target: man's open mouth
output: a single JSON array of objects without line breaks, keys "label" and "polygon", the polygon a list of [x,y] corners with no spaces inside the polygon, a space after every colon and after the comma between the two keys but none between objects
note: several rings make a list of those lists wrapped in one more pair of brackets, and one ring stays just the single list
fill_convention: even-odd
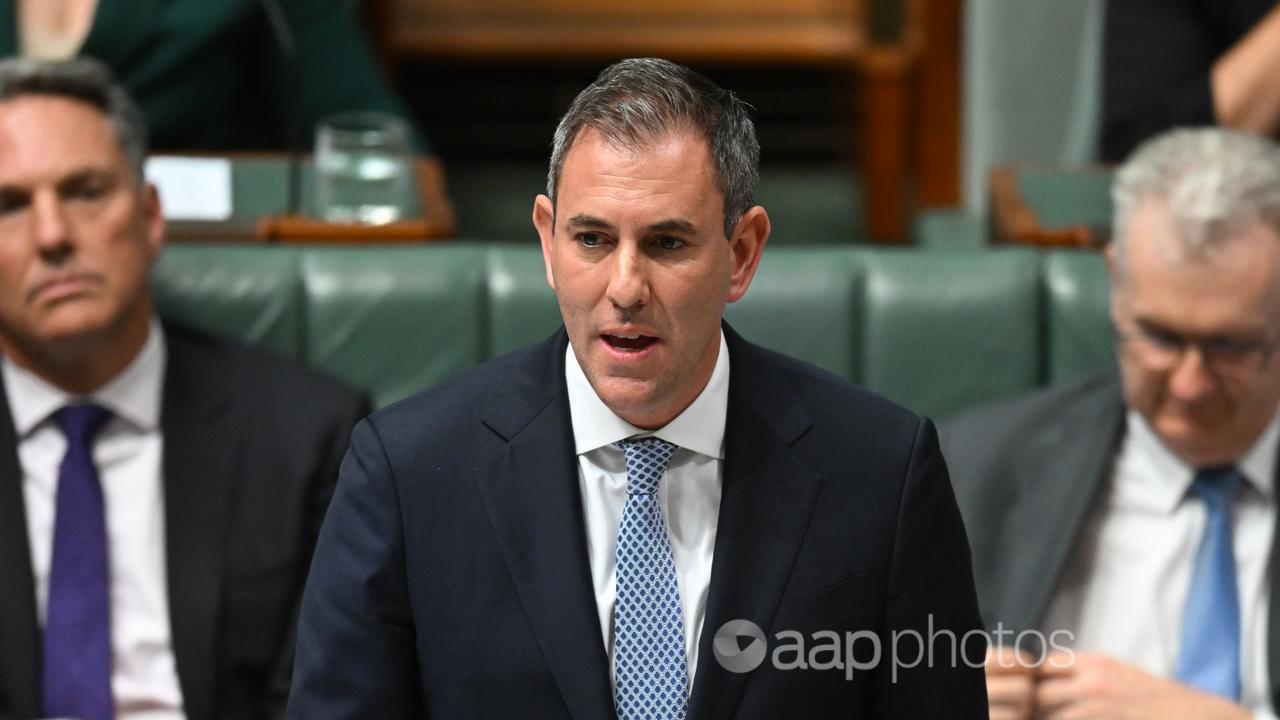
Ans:
[{"label": "man's open mouth", "polygon": [[643,335],[625,335],[605,334],[601,336],[610,346],[618,350],[626,352],[637,352],[645,349],[657,341],[657,338]]}]

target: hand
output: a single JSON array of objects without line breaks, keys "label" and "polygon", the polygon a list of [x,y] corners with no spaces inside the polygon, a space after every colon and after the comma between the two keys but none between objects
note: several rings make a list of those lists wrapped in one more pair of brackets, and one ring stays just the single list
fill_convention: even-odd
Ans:
[{"label": "hand", "polygon": [[1036,679],[1036,670],[1032,665],[1034,658],[1013,648],[997,647],[988,649],[985,664],[986,683],[990,710],[990,720],[1031,720]]},{"label": "hand", "polygon": [[1248,720],[1251,716],[1243,708],[1217,696],[1199,691],[1173,681],[1154,676],[1136,667],[1122,663],[1102,654],[1077,652],[1051,653],[1039,670],[1039,679],[1035,693],[1036,719],[1042,720]]},{"label": "hand", "polygon": [[1272,9],[1238,41],[1213,63],[1211,74],[1211,91],[1215,114],[1220,125],[1263,135],[1270,135],[1280,129],[1280,82],[1276,82],[1275,67],[1280,58],[1280,5]]}]

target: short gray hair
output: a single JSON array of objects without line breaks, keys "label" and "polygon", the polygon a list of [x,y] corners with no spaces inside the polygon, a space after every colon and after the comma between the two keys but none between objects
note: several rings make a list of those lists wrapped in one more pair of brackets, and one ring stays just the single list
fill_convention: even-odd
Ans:
[{"label": "short gray hair", "polygon": [[567,153],[580,132],[587,127],[601,134],[607,142],[620,148],[642,147],[676,131],[692,130],[707,141],[719,190],[724,197],[725,237],[730,237],[739,218],[755,204],[759,175],[759,145],[747,105],[732,92],[719,87],[703,75],[683,66],[658,58],[625,59],[604,69],[594,82],[577,95],[555,130],[546,194],[554,201]]},{"label": "short gray hair", "polygon": [[56,96],[80,101],[99,109],[108,119],[138,183],[144,182],[144,165],[147,153],[147,128],[144,115],[137,104],[116,80],[107,66],[96,60],[84,57],[58,61],[14,57],[0,60],[0,102],[33,95]]},{"label": "short gray hair", "polygon": [[1124,266],[1128,229],[1138,206],[1150,198],[1164,201],[1179,235],[1166,241],[1161,250],[1172,259],[1201,258],[1211,254],[1216,247],[1259,221],[1280,232],[1280,147],[1267,139],[1233,130],[1214,128],[1184,128],[1168,131],[1142,144],[1118,171],[1112,187],[1114,211],[1114,255],[1122,270]]}]

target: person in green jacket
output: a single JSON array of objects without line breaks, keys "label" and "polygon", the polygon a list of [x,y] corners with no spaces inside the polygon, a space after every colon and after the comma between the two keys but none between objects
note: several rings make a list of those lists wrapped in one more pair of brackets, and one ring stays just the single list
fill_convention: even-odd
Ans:
[{"label": "person in green jacket", "polygon": [[[90,56],[105,62],[142,106],[152,131],[152,146],[161,151],[193,151],[279,150],[287,148],[291,86],[300,95],[302,147],[309,150],[315,122],[326,115],[347,110],[375,110],[397,114],[413,123],[405,105],[393,94],[378,70],[345,0],[277,0],[295,42],[298,72],[296,86],[272,29],[263,1],[257,0],[0,0],[0,56],[27,55],[46,57]],[[420,132],[414,129],[412,142],[417,153],[428,149]]]}]

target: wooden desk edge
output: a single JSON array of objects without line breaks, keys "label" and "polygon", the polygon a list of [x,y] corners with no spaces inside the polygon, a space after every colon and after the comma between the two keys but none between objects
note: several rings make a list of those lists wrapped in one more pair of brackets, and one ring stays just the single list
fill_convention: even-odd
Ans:
[{"label": "wooden desk edge", "polygon": [[1072,248],[1091,249],[1099,246],[1098,234],[1091,226],[1076,223],[1063,228],[1046,228],[1041,225],[1038,214],[1028,204],[1018,188],[1016,169],[1009,165],[1001,165],[993,168],[990,175],[990,216],[993,227],[992,242],[1030,245],[1048,248]]}]

